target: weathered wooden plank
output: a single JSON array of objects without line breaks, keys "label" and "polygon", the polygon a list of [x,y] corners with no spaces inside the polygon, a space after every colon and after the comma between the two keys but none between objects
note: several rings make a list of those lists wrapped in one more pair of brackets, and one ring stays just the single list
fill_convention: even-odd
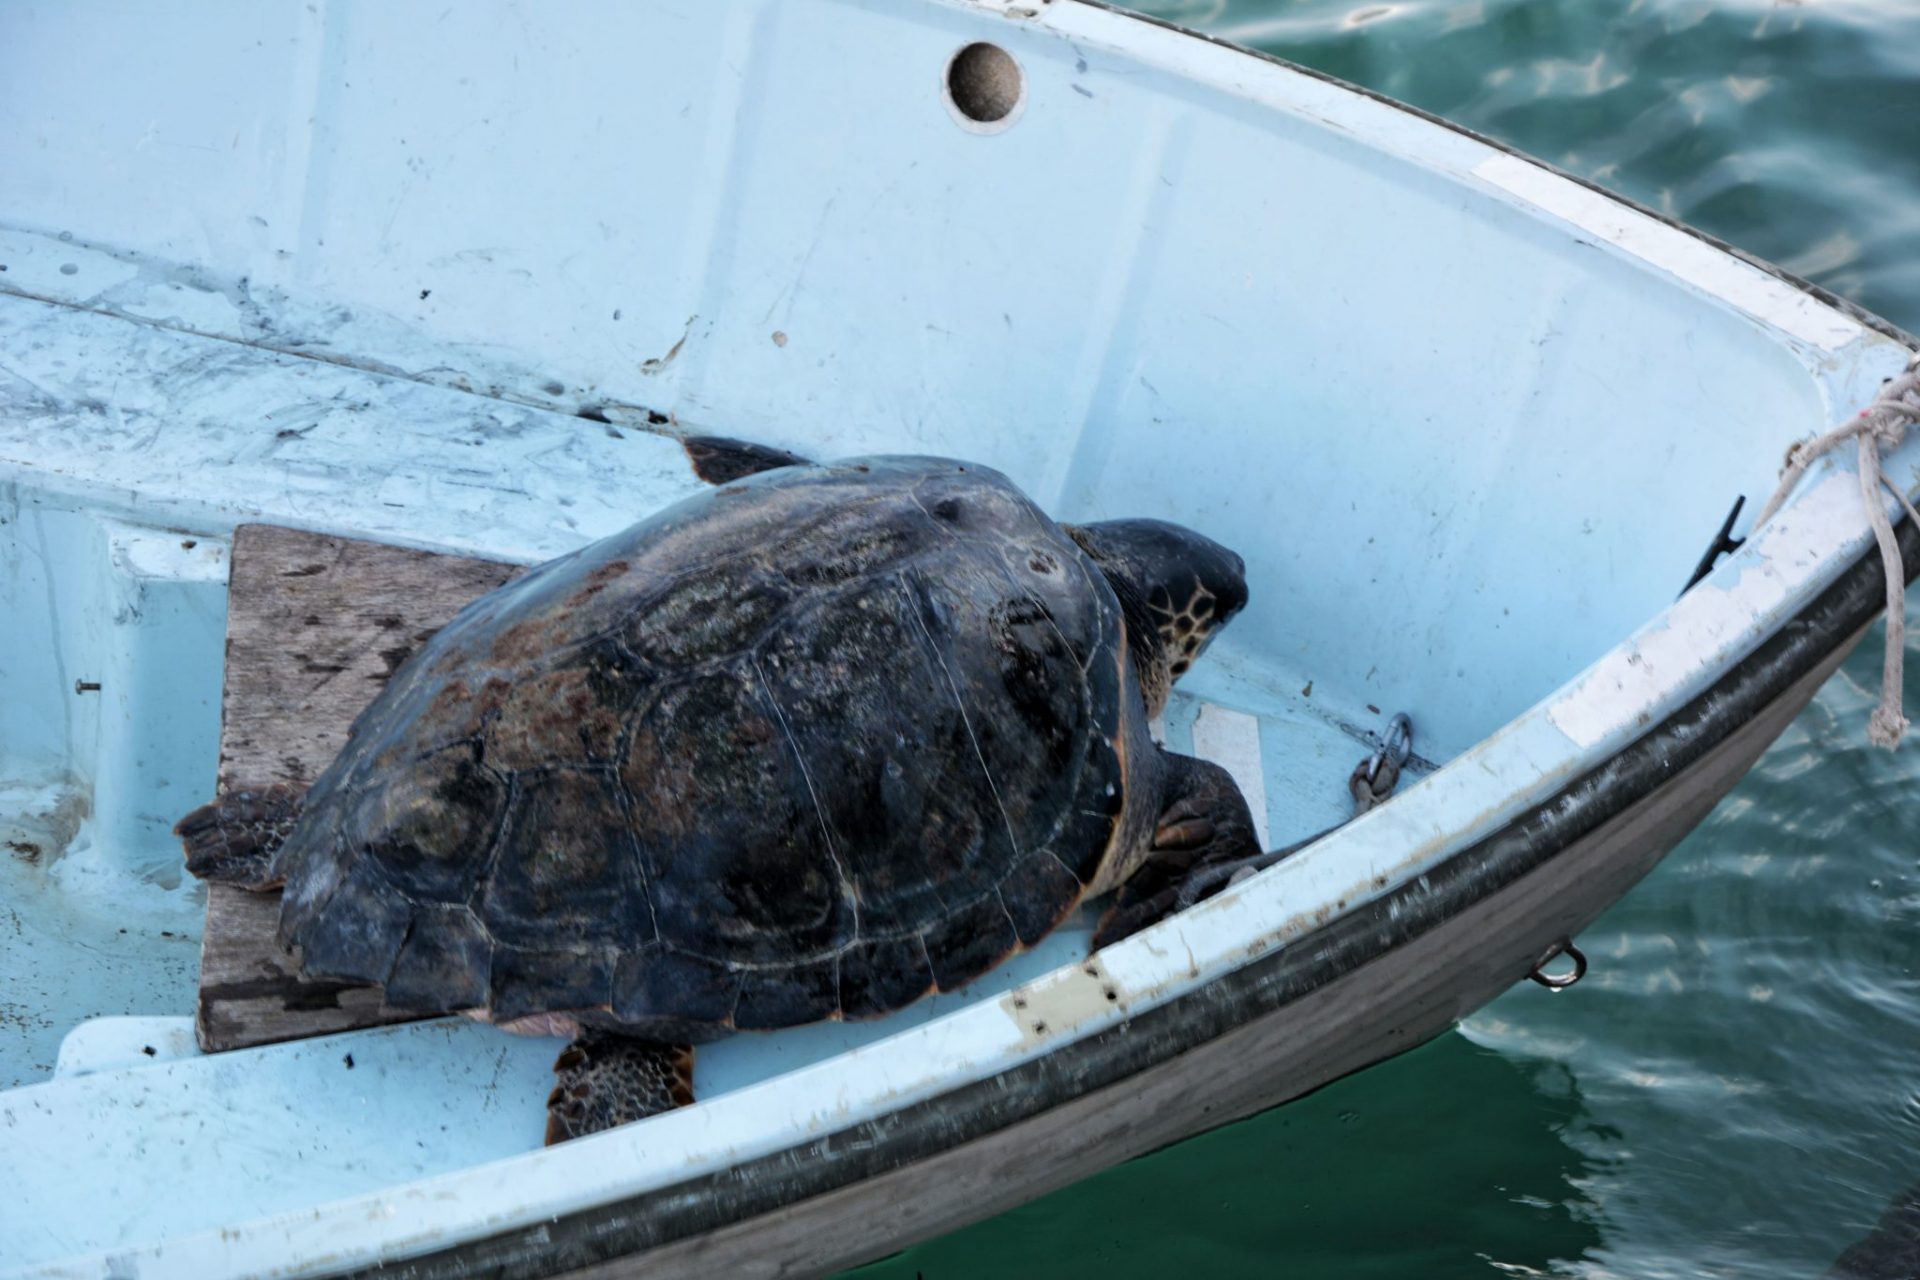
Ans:
[{"label": "weathered wooden plank", "polygon": [[[221,793],[279,783],[307,786],[337,753],[352,722],[405,658],[465,604],[519,574],[521,567],[263,525],[244,525],[236,530],[231,563],[219,783]],[[276,940],[279,896],[210,885],[196,1026],[203,1050],[223,1050],[403,1020],[413,1016],[385,1008],[378,989],[301,981]]]}]

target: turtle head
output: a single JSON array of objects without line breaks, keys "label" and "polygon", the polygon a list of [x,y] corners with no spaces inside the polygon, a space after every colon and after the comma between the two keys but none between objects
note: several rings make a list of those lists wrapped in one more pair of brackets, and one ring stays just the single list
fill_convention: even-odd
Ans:
[{"label": "turtle head", "polygon": [[1150,519],[1127,519],[1064,527],[1106,576],[1122,606],[1150,714],[1157,714],[1164,706],[1169,686],[1189,669],[1217,631],[1244,606],[1248,598],[1244,562],[1238,554],[1197,533],[1176,524]]}]

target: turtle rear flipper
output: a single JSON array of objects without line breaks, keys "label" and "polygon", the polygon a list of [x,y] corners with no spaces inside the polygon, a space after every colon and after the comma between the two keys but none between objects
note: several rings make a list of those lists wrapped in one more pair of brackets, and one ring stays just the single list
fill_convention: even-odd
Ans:
[{"label": "turtle rear flipper", "polygon": [[183,840],[188,871],[206,881],[257,891],[277,888],[285,877],[274,865],[274,856],[291,833],[302,810],[305,791],[281,784],[265,788],[236,792],[192,811],[176,824],[173,831]]},{"label": "turtle rear flipper", "polygon": [[615,1127],[693,1103],[691,1046],[669,1045],[606,1033],[588,1032],[575,1041],[555,1060],[557,1083],[548,1098],[547,1146]]}]

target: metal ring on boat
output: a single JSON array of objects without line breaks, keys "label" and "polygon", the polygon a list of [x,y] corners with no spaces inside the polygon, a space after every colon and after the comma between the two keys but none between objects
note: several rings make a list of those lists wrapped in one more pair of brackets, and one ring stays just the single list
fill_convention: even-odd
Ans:
[{"label": "metal ring on boat", "polygon": [[[1562,939],[1542,955],[1528,975],[1531,980],[1551,990],[1558,991],[1575,985],[1587,973],[1588,963],[1582,951],[1569,940]],[[1553,974],[1545,973],[1545,967],[1555,959],[1563,954],[1571,959],[1574,967],[1569,973]]]},{"label": "metal ring on boat", "polygon": [[1370,783],[1377,777],[1379,769],[1390,759],[1396,767],[1403,766],[1411,756],[1413,732],[1410,717],[1403,712],[1395,715],[1390,722],[1387,734],[1381,746],[1367,762],[1367,779]]}]

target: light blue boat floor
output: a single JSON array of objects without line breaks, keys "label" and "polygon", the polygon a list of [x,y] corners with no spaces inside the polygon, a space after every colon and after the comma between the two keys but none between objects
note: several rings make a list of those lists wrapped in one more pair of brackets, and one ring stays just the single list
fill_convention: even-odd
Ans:
[{"label": "light blue boat floor", "polygon": [[[10,786],[0,778],[0,1085],[0,1090],[45,1080],[52,1074],[63,1037],[80,1020],[120,1015],[191,1014],[194,1007],[205,895],[193,882],[170,890],[99,868],[86,847],[73,848],[61,822],[48,820],[46,801],[54,788]],[[74,844],[83,844],[90,836],[83,826]]]}]

